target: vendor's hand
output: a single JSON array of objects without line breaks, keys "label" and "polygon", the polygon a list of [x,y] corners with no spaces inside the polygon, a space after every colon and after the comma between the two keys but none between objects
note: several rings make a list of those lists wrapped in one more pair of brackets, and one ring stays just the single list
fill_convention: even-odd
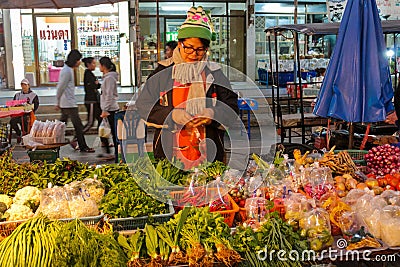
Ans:
[{"label": "vendor's hand", "polygon": [[180,125],[184,125],[187,127],[191,128],[193,124],[191,121],[192,120],[192,116],[183,109],[174,109],[172,112],[172,118],[174,122]]},{"label": "vendor's hand", "polygon": [[55,105],[55,110],[60,110],[60,109],[59,105]]},{"label": "vendor's hand", "polygon": [[194,124],[193,127],[197,127],[203,125],[207,125],[211,124],[212,120],[214,117],[214,110],[210,108],[205,108],[201,113],[197,114],[195,119],[193,120]]},{"label": "vendor's hand", "polygon": [[385,122],[391,124],[395,124],[395,123],[398,119],[396,113],[397,112],[393,112],[387,116]]},{"label": "vendor's hand", "polygon": [[110,113],[106,111],[102,111],[101,115],[100,116],[101,118],[105,118],[109,116],[110,114]]}]

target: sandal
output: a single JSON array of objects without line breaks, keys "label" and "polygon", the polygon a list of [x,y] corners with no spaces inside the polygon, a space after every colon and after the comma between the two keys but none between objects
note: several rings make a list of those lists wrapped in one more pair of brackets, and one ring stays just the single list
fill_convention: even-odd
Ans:
[{"label": "sandal", "polygon": [[93,153],[96,151],[92,148],[87,147],[87,148],[80,150],[80,152],[89,153]]}]

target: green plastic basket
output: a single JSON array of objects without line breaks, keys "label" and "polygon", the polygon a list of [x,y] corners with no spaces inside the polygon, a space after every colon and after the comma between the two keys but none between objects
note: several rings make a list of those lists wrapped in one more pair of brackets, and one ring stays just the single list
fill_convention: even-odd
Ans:
[{"label": "green plastic basket", "polygon": [[[83,217],[77,218],[80,220],[87,226],[94,226],[104,217],[104,213],[99,214],[101,215],[93,216]],[[69,222],[70,221],[74,220],[76,218],[67,218],[65,219],[59,219],[59,221]]]},{"label": "green plastic basket", "polygon": [[115,231],[123,231],[140,229],[144,229],[146,223],[154,222],[159,223],[163,223],[169,221],[173,216],[175,212],[173,205],[171,200],[168,200],[168,206],[169,212],[165,214],[160,214],[148,216],[124,218],[120,218],[112,219],[109,220],[110,224],[112,224],[114,232]]},{"label": "green plastic basket", "polygon": [[366,162],[363,156],[369,152],[366,150],[354,150],[350,149],[348,150],[335,150],[334,153],[336,154],[342,151],[347,151],[350,156],[355,164],[357,165],[361,165],[365,166],[366,164]]},{"label": "green plastic basket", "polygon": [[45,161],[48,163],[55,163],[55,162],[59,156],[59,151],[56,149],[50,149],[48,150],[30,150],[27,152],[30,158],[30,162],[39,161]]}]

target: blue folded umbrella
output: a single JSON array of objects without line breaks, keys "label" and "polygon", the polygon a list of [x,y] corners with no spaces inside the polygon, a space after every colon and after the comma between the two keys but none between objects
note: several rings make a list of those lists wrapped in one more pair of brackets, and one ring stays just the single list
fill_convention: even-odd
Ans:
[{"label": "blue folded umbrella", "polygon": [[375,0],[348,0],[340,26],[337,40],[319,95],[314,111],[316,115],[323,117],[329,117],[343,120],[349,122],[376,122],[385,120],[387,113],[394,109],[392,102],[393,91],[388,60],[386,56],[386,48],[377,6]]}]

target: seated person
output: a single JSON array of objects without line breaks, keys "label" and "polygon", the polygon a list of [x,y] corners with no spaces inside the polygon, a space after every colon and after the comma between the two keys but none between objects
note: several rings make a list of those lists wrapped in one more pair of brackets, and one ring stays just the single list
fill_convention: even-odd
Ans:
[{"label": "seated person", "polygon": [[[22,88],[21,92],[16,93],[13,99],[14,100],[24,100],[26,99],[28,104],[33,104],[34,108],[33,113],[34,111],[35,113],[39,106],[39,99],[37,95],[30,89],[30,85],[28,80],[24,78],[21,82],[21,86]],[[11,131],[10,129],[10,134],[12,134],[12,130],[16,131],[17,139],[17,143],[21,143],[21,130],[19,126],[20,124],[22,127],[22,116],[17,116],[19,117],[12,117],[10,121]],[[29,113],[23,115],[23,120],[24,125],[23,126],[24,131],[28,131],[28,122],[30,115]]]}]

